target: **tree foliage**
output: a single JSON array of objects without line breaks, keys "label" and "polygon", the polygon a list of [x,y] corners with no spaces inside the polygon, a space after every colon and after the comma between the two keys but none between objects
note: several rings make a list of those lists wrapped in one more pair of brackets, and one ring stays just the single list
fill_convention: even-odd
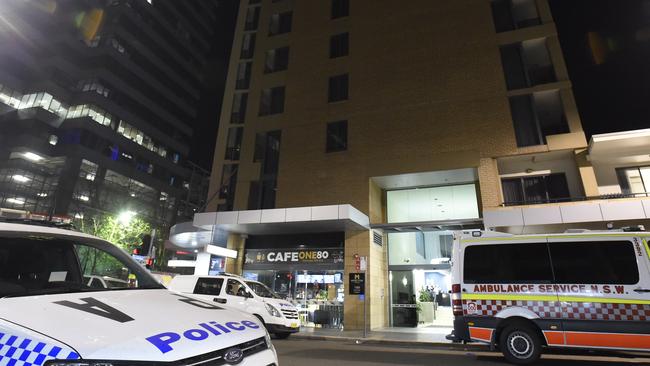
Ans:
[{"label": "tree foliage", "polygon": [[108,241],[120,247],[129,252],[140,245],[142,240],[142,235],[147,234],[151,232],[151,228],[150,224],[141,219],[136,216],[131,218],[127,224],[122,222],[112,215],[107,214],[81,221],[81,231],[98,237]]}]

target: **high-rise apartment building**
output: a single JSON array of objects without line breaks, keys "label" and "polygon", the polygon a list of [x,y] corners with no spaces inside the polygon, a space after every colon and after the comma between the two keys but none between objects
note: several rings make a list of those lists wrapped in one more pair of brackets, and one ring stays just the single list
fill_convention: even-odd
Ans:
[{"label": "high-rise apartment building", "polygon": [[193,122],[196,118],[204,69],[217,19],[217,2],[206,0],[184,1],[135,0],[9,1],[0,4],[0,207],[25,210],[46,215],[82,217],[107,212],[133,211],[156,226],[168,225],[175,220],[179,202],[189,197],[189,182],[199,180],[187,163]]},{"label": "high-rise apartment building", "polygon": [[[263,282],[291,299],[305,310],[304,324],[345,325],[346,329],[362,328],[367,305],[367,324],[372,327],[451,323],[449,263],[453,230],[479,228],[525,231],[557,229],[579,225],[581,212],[596,211],[576,202],[602,194],[579,117],[550,9],[546,0],[465,0],[396,2],[384,0],[248,0],[241,3],[213,166],[209,212],[195,215],[195,229],[229,234],[228,239],[213,243],[234,250],[224,268]],[[365,305],[352,279],[353,274],[365,272]],[[434,310],[418,311],[418,302],[439,304]],[[589,225],[602,225],[607,218],[591,219]],[[596,206],[602,201],[590,200],[582,203]],[[574,216],[561,216],[567,208]]]}]

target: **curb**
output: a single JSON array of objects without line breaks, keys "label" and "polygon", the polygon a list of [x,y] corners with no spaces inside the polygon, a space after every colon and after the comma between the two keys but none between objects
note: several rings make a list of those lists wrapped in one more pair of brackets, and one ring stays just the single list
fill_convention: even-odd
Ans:
[{"label": "curb", "polygon": [[290,338],[297,340],[316,340],[323,341],[346,342],[353,342],[357,344],[372,345],[390,345],[404,347],[415,347],[413,346],[441,349],[475,351],[484,351],[489,350],[489,346],[480,344],[468,344],[445,342],[437,342],[396,340],[392,339],[364,338],[357,337],[343,336],[315,335],[303,335],[293,334]]}]

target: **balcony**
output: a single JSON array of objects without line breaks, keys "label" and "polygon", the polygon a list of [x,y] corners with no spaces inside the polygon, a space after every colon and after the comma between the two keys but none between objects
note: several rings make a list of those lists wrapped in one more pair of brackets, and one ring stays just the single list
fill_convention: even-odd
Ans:
[{"label": "balcony", "polygon": [[498,208],[487,208],[483,211],[485,228],[520,226],[545,225],[558,225],[594,222],[606,222],[628,220],[643,220],[650,219],[650,192],[633,194],[618,194],[590,197],[569,198],[561,200],[533,203],[529,202],[524,205],[517,205],[513,202]]}]

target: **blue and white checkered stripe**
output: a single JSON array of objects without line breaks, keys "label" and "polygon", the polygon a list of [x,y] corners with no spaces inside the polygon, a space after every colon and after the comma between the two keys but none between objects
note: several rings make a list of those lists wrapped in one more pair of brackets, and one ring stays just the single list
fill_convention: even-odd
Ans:
[{"label": "blue and white checkered stripe", "polygon": [[35,365],[40,366],[46,361],[54,358],[61,359],[80,359],[79,355],[75,352],[65,351],[60,347],[48,344],[38,341],[3,333],[0,333],[0,366],[30,366]]}]

